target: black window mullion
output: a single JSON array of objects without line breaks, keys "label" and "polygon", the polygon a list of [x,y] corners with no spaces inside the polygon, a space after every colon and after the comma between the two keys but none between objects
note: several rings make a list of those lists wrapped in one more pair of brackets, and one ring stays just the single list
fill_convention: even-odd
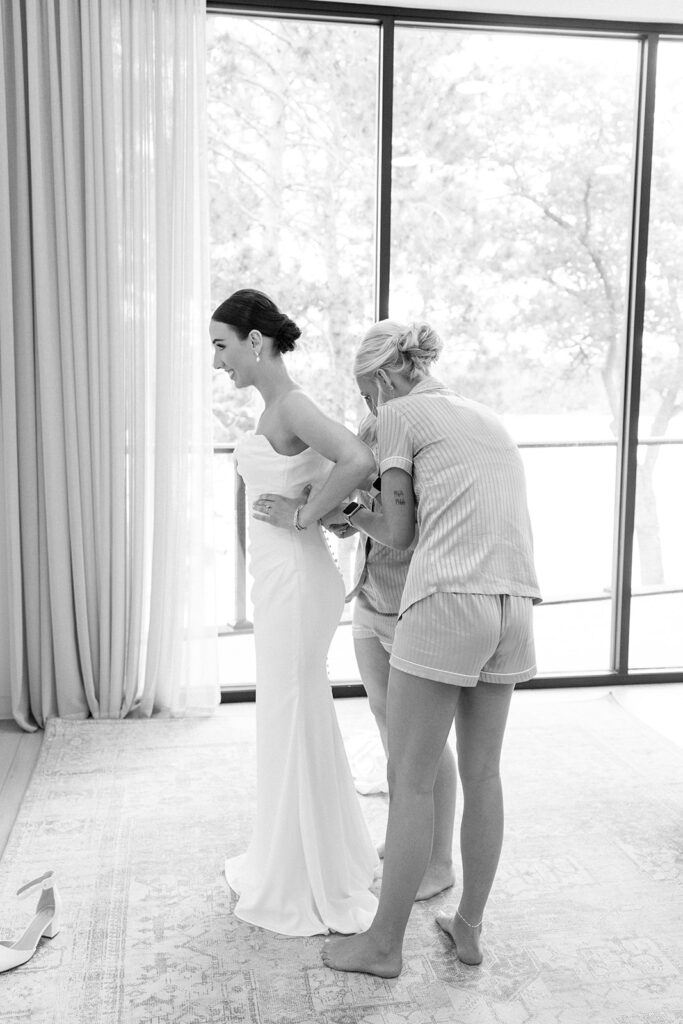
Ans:
[{"label": "black window mullion", "polygon": [[394,19],[388,17],[382,19],[380,26],[378,80],[377,170],[377,197],[375,299],[375,312],[377,320],[388,318],[390,274],[392,147],[393,115],[394,41]]},{"label": "black window mullion", "polygon": [[615,552],[613,574],[613,594],[611,644],[611,668],[620,678],[628,674],[632,570],[637,473],[638,431],[649,217],[651,186],[658,35],[651,33],[642,40],[641,52],[634,162],[634,177],[625,352],[625,367],[619,432],[615,521]]}]

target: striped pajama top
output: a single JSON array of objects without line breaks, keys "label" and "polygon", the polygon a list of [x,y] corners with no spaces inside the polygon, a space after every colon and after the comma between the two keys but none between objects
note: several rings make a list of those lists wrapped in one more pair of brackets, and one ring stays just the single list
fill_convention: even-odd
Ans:
[{"label": "striped pajama top", "polygon": [[527,505],[525,475],[519,450],[496,415],[483,405],[461,396],[430,376],[417,384],[409,395],[393,399],[379,407],[377,421],[378,453],[380,474],[395,466],[411,474],[416,501],[419,537],[405,583],[399,614],[421,599],[437,592],[504,594],[541,599],[533,558],[533,540]]}]

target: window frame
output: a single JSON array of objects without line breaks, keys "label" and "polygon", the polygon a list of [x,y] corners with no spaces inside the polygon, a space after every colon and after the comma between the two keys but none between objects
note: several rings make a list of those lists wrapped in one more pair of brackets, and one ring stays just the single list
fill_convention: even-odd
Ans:
[{"label": "window frame", "polygon": [[[549,688],[673,682],[683,682],[683,668],[629,671],[629,651],[638,446],[644,443],[672,443],[672,439],[639,439],[640,388],[646,292],[645,288],[653,154],[658,43],[665,38],[683,40],[683,23],[578,18],[451,11],[337,2],[333,0],[293,0],[287,3],[270,0],[207,0],[207,13],[346,23],[371,24],[379,27],[377,148],[378,154],[375,271],[375,319],[388,317],[390,280],[393,86],[394,74],[394,31],[399,26],[479,29],[491,31],[628,38],[639,42],[638,94],[634,145],[633,182],[621,412],[617,441],[617,474],[614,541],[610,670],[590,673],[539,675],[519,688]],[[245,561],[244,515],[238,515],[236,544],[241,567]],[[223,700],[241,700],[253,698],[254,687],[224,689]],[[362,686],[351,682],[332,685],[335,695],[364,694]],[[250,624],[243,622],[234,631],[243,632]],[[226,445],[216,446],[215,451],[226,451]],[[243,594],[243,582],[235,581]]]}]

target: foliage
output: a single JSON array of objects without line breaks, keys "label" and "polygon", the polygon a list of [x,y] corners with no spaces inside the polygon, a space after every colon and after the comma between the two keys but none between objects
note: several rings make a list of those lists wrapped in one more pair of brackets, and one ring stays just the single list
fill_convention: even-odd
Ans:
[{"label": "foliage", "polygon": [[[392,181],[391,314],[400,319],[428,319],[446,341],[440,376],[504,414],[589,412],[615,433],[623,388],[636,105],[638,44],[635,40],[522,35],[401,26],[396,29]],[[350,372],[353,351],[373,316],[378,30],[376,26],[222,16],[210,17],[209,84],[212,287],[216,304],[237,287],[260,287],[300,324],[304,332],[299,354],[291,357],[292,373],[329,414],[354,427],[363,411]],[[683,255],[683,202],[678,99],[660,106],[655,160],[642,407],[656,434],[663,434],[683,408],[683,330],[680,268]],[[233,440],[254,424],[255,408],[249,396],[220,383],[214,405],[218,440]],[[642,466],[640,505],[649,510],[646,530],[654,536],[652,477],[658,449],[651,448]],[[674,42],[662,72],[672,97],[681,95],[680,48]],[[663,574],[654,549],[648,556],[654,580]]]}]

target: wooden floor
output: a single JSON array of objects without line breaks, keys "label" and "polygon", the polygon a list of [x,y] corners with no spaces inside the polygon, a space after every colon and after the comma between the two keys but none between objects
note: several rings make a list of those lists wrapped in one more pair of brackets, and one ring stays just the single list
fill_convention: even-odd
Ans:
[{"label": "wooden floor", "polygon": [[13,720],[0,720],[0,858],[4,850],[40,752],[43,736],[42,729],[32,733],[25,732]]}]

